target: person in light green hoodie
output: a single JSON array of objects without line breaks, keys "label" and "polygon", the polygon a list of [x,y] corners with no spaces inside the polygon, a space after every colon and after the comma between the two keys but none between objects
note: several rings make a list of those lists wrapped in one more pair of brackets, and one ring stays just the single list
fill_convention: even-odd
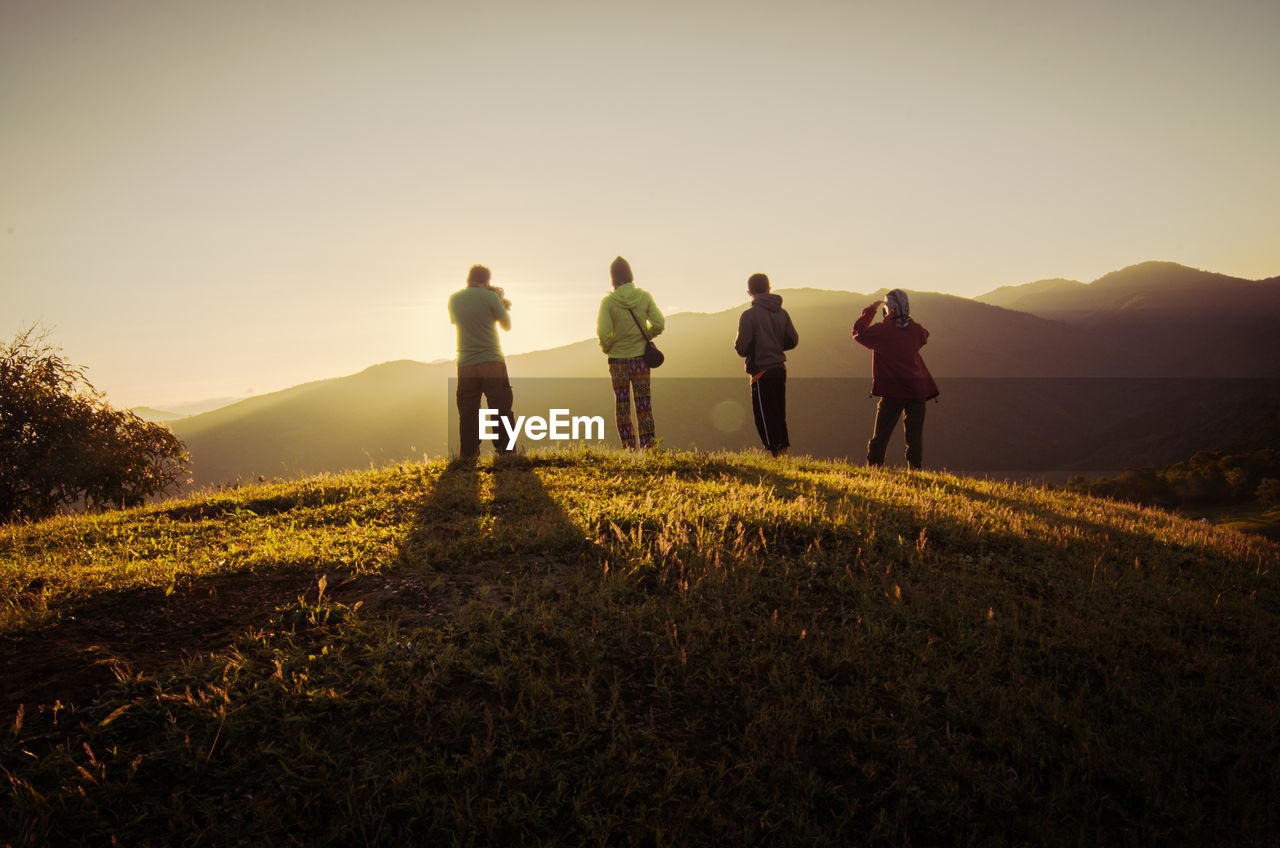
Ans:
[{"label": "person in light green hoodie", "polygon": [[635,449],[637,442],[631,419],[631,399],[634,394],[640,448],[653,448],[655,431],[650,395],[650,369],[643,357],[646,343],[665,330],[665,320],[649,293],[635,286],[631,269],[627,260],[619,256],[611,264],[610,273],[614,291],[602,299],[598,319],[597,334],[603,351],[608,355],[609,368],[616,404],[616,422],[620,438],[624,447]]}]

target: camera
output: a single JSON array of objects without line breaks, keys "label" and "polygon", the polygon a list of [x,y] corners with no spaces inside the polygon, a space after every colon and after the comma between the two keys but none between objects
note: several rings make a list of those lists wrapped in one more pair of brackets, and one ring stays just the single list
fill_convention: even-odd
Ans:
[{"label": "camera", "polygon": [[504,305],[505,308],[510,309],[512,305],[511,301],[505,297],[505,294],[503,288],[497,286],[489,285],[486,287],[498,295]]}]

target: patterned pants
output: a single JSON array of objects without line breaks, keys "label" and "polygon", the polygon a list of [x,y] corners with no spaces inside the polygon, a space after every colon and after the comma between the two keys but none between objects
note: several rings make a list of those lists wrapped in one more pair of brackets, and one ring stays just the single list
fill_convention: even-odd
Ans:
[{"label": "patterned pants", "polygon": [[654,424],[650,396],[650,369],[642,357],[624,359],[610,358],[608,363],[616,405],[616,422],[622,445],[633,450],[636,446],[636,437],[633,431],[630,411],[632,394],[634,393],[636,416],[639,432],[639,444],[642,449],[652,447],[654,443]]}]

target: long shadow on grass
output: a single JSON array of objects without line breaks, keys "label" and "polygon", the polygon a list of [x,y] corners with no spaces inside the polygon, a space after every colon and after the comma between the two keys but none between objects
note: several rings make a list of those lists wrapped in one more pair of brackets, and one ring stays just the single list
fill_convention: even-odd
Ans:
[{"label": "long shadow on grass", "polygon": [[11,715],[20,703],[29,709],[61,701],[64,706],[86,706],[121,673],[154,671],[177,663],[186,655],[226,647],[242,629],[270,616],[278,606],[288,603],[317,585],[315,575],[296,573],[219,575],[172,588],[144,587],[102,592],[65,610],[56,625],[44,629],[6,634],[0,641],[0,715]]},{"label": "long shadow on grass", "polygon": [[[267,623],[278,610],[305,595],[315,600],[317,574],[311,571],[286,571],[278,573],[227,574],[180,582],[169,588],[153,586],[107,591],[67,604],[52,627],[0,635],[0,721],[25,703],[29,714],[34,708],[56,702],[85,707],[121,675],[152,674],[181,662],[188,655],[225,649],[246,629]],[[587,541],[535,474],[536,460],[515,459],[481,467],[456,463],[445,469],[418,514],[401,547],[400,568],[361,575],[345,574],[329,565],[326,597],[351,605],[359,600],[366,612],[400,611],[418,617],[449,613],[454,601],[431,582],[442,573],[467,596],[491,586],[504,593],[516,575],[543,571],[552,577],[590,548]],[[39,598],[23,594],[17,601],[35,604]]]},{"label": "long shadow on grass", "polygon": [[[317,574],[308,572],[252,573],[217,575],[178,583],[168,588],[154,586],[105,591],[66,607],[53,627],[0,634],[0,717],[12,716],[20,704],[30,713],[59,701],[66,707],[86,707],[121,676],[150,675],[176,666],[189,656],[226,649],[247,629],[268,624],[280,609],[296,604],[303,595],[313,604],[318,596]],[[367,612],[383,612],[399,608],[418,614],[437,612],[441,605],[429,582],[411,575],[381,573],[353,575],[327,568],[325,598],[349,605],[359,602]]]},{"label": "long shadow on grass", "polygon": [[401,544],[400,559],[406,566],[436,566],[452,560],[468,558],[480,533],[482,513],[480,500],[482,480],[481,470],[474,462],[455,460],[448,465],[419,509],[408,534]]},{"label": "long shadow on grass", "polygon": [[[934,546],[953,547],[971,553],[986,552],[1011,558],[1028,551],[1039,553],[1044,550],[1044,540],[1032,539],[1011,530],[994,530],[973,521],[973,517],[939,512],[927,516],[922,509],[876,498],[872,491],[860,491],[856,485],[847,489],[806,478],[800,470],[790,474],[784,469],[747,469],[728,464],[707,469],[751,483],[774,488],[779,498],[788,499],[812,493],[832,503],[844,499],[868,506],[868,516],[914,541],[923,530]],[[1136,524],[1131,528],[1115,522],[1086,517],[1039,503],[1033,495],[1021,498],[981,490],[979,486],[924,476],[915,483],[926,500],[931,489],[960,496],[973,503],[975,516],[989,510],[1011,511],[1080,533],[1080,540],[1073,546],[1087,548],[1109,560],[1133,562],[1135,555],[1147,559],[1154,551],[1173,564],[1190,565],[1192,557],[1219,559],[1246,556],[1243,552],[1228,553],[1188,537],[1176,550],[1156,540]],[[874,473],[892,474],[901,472],[883,471]]]},{"label": "long shadow on grass", "polygon": [[[987,772],[1000,798],[967,798],[980,815],[1007,818],[1014,827],[1029,828],[1018,806],[1039,807],[1038,798],[1065,798],[1102,832],[1118,835],[1137,823],[1151,832],[1199,827],[1201,821],[1244,822],[1275,782],[1266,740],[1274,727],[1273,643],[1265,636],[1267,613],[1238,603],[1219,614],[1213,593],[1171,595],[1161,566],[1150,579],[1130,566],[1121,585],[1093,586],[1088,567],[1095,554],[1132,559],[1135,552],[1176,565],[1184,557],[1136,529],[1064,514],[1047,505],[977,491],[926,476],[905,484],[919,487],[919,505],[898,503],[858,487],[805,479],[802,471],[728,468],[713,469],[753,485],[773,487],[779,500],[805,496],[847,506],[867,523],[823,533],[822,548],[835,562],[817,564],[838,578],[841,559],[861,557],[871,564],[867,593],[832,580],[802,599],[804,604],[855,604],[868,637],[851,659],[834,650],[829,661],[814,661],[832,698],[856,696],[860,677],[889,667],[906,669],[894,689],[870,690],[880,715],[893,717],[938,762],[963,778],[999,764],[1004,773]],[[1067,547],[985,526],[982,513],[1007,509],[1028,513],[1082,534]],[[944,489],[973,499],[973,514],[929,510],[929,489]],[[774,526],[773,551],[792,549],[816,528]],[[846,753],[845,764],[865,757],[865,740],[856,745],[828,735],[821,750]],[[891,566],[894,592],[877,593],[876,573]],[[1151,793],[1151,775],[1166,777],[1178,792]],[[1048,813],[1059,818],[1072,815],[1059,808]],[[829,621],[844,608],[823,611]]]},{"label": "long shadow on grass", "polygon": [[[1118,515],[1115,521],[1099,520],[1074,514],[1064,508],[1056,508],[1040,503],[1036,492],[1029,491],[1022,497],[1013,497],[983,490],[975,483],[967,483],[962,479],[956,482],[933,479],[930,486],[968,499],[981,508],[1005,510],[1043,520],[1049,524],[1080,531],[1090,549],[1100,561],[1129,562],[1151,559],[1153,555],[1176,567],[1204,566],[1211,560],[1243,559],[1256,555],[1262,562],[1268,553],[1258,550],[1262,545],[1247,545],[1230,552],[1189,534],[1183,536],[1176,545],[1161,541],[1141,529],[1148,523],[1145,516],[1138,516],[1130,505],[1116,505],[1115,512],[1131,513],[1127,522],[1133,529],[1125,526]],[[1011,541],[1018,541],[1022,538],[1010,533]]]},{"label": "long shadow on grass", "polygon": [[504,589],[518,576],[543,573],[550,577],[579,560],[592,546],[545,486],[535,471],[540,460],[520,457],[479,464],[458,460],[448,465],[423,503],[401,545],[400,562],[408,570],[423,571],[444,577],[466,596],[483,589]]}]

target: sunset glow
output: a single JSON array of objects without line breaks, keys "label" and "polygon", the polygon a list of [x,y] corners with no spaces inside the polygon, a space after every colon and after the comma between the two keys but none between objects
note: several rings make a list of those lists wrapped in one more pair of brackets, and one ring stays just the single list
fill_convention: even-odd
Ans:
[{"label": "sunset glow", "polygon": [[746,276],[765,270],[777,286],[871,291],[891,286],[968,295],[1053,276],[1087,281],[1132,263],[1162,259],[1252,279],[1280,275],[1280,110],[1274,109],[1280,5],[1253,1],[1050,4],[1010,2],[482,3],[31,3],[0,1],[0,334],[40,322],[117,405],[153,405],[269,391],[391,360],[452,358],[455,343],[444,304],[474,262],[488,265],[513,302],[508,354],[589,338],[612,258],[623,254],[666,312],[715,311],[743,302]]}]

